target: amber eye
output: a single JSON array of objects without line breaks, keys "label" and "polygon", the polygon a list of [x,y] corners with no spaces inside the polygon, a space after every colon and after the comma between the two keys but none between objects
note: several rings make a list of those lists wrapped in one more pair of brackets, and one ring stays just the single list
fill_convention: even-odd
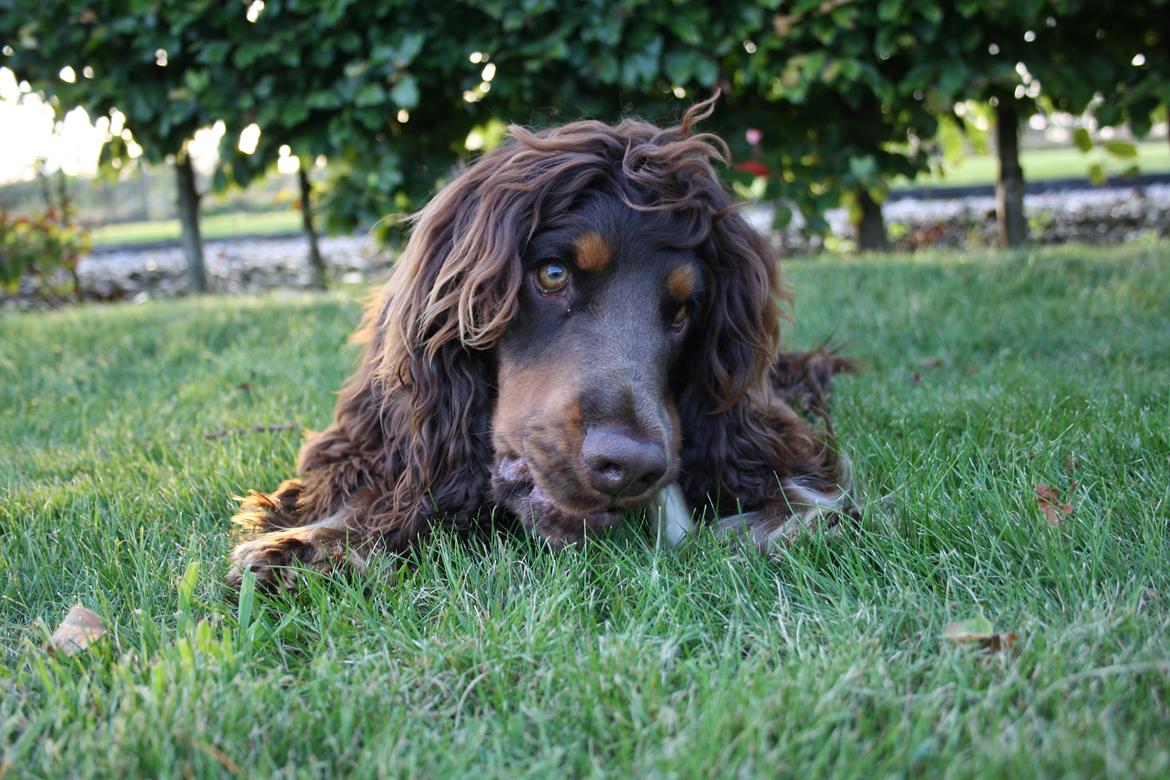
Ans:
[{"label": "amber eye", "polygon": [[542,292],[549,293],[559,292],[565,288],[569,279],[569,271],[565,265],[556,261],[547,261],[536,269],[536,282]]},{"label": "amber eye", "polygon": [[682,305],[677,310],[671,322],[671,330],[676,333],[681,332],[686,326],[689,316],[689,311],[687,305]]}]

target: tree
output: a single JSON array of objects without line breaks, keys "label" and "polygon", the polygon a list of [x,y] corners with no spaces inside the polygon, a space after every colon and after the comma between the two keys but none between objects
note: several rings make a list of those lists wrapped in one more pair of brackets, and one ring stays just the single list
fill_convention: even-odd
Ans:
[{"label": "tree", "polygon": [[[1036,111],[1054,109],[1079,114],[1091,108],[1102,124],[1129,122],[1139,136],[1148,131],[1152,113],[1167,101],[1166,29],[1164,23],[1167,0],[1121,6],[1086,0],[965,0],[946,10],[942,25],[943,32],[928,50],[918,50],[921,83],[958,81],[962,88],[950,92],[953,97],[988,103],[994,112],[999,173],[997,177],[997,213],[1001,244],[1017,247],[1028,239],[1024,210],[1024,172],[1019,160],[1019,127]],[[1088,139],[1087,132],[1080,135],[1082,146]]]},{"label": "tree", "polygon": [[81,106],[93,117],[112,116],[115,110],[125,116],[125,129],[103,148],[103,162],[117,166],[127,160],[136,146],[152,163],[173,158],[179,195],[178,207],[191,286],[196,293],[207,290],[199,226],[199,193],[187,143],[196,130],[214,120],[202,109],[202,92],[211,89],[230,90],[231,74],[224,69],[195,78],[190,69],[192,54],[208,25],[197,6],[177,0],[133,0],[129,3],[106,0],[81,5],[65,0],[15,0],[15,9],[0,20],[0,35],[5,45],[4,64],[50,98],[59,111]]},{"label": "tree", "polygon": [[[958,62],[952,68],[966,70],[965,85],[960,97],[989,103],[994,111],[996,150],[999,163],[996,185],[997,218],[1000,243],[1009,247],[1019,246],[1028,240],[1028,230],[1024,206],[1025,180],[1019,152],[1020,124],[1038,110],[1039,85],[1030,74],[1044,62],[1073,54],[1062,49],[1060,37],[1044,32],[1060,25],[1076,24],[1071,17],[1080,0],[969,0],[956,5],[955,12],[948,15],[946,25],[955,38],[943,40],[944,45],[930,53],[929,60]],[[1070,62],[1070,70],[1089,83],[1093,82],[1092,74]]]},{"label": "tree", "polygon": [[[302,171],[320,154],[329,156],[332,175],[324,200],[332,230],[377,223],[390,212],[403,210],[429,193],[435,181],[457,161],[469,131],[483,118],[460,96],[479,81],[480,67],[453,53],[470,50],[462,41],[476,29],[459,6],[385,0],[269,3],[267,8],[205,0],[137,0],[129,4],[99,3],[81,11],[66,0],[37,4],[21,0],[21,12],[3,16],[0,34],[11,50],[6,63],[64,107],[83,106],[95,117],[119,109],[126,117],[127,135],[112,138],[102,154],[114,166],[124,161],[132,144],[138,144],[149,161],[174,156],[179,187],[180,214],[194,289],[205,289],[198,226],[199,194],[185,144],[197,129],[222,118],[227,129],[214,185],[246,185],[276,160],[283,145],[302,161]],[[319,258],[310,179],[299,175],[304,226],[312,258]],[[254,123],[262,130],[260,143],[252,155],[239,152],[234,143],[242,129]],[[323,263],[313,262],[315,281],[324,280]],[[66,82],[56,76],[66,68],[78,77]]]},{"label": "tree", "polygon": [[[1088,109],[1099,124],[1105,126],[1127,125],[1136,138],[1146,136],[1159,113],[1165,120],[1170,99],[1170,32],[1164,22],[1170,12],[1170,0],[1151,0],[1147,2],[1118,5],[1089,2],[1078,3],[1071,17],[1059,24],[1045,25],[1045,35],[1053,39],[1051,56],[1028,65],[1043,88],[1043,98],[1056,110],[1079,113]],[[1133,151],[1124,144],[1113,142],[1107,148],[1116,154],[1127,157]],[[1077,135],[1077,145],[1087,152],[1093,144],[1086,131]]]},{"label": "tree", "polygon": [[[247,63],[242,86],[255,97],[232,115],[236,122],[255,122],[264,130],[256,160],[271,160],[284,144],[304,163],[324,154],[330,161],[321,203],[330,231],[376,226],[382,235],[393,234],[399,223],[385,217],[407,211],[430,195],[434,187],[468,151],[464,144],[471,130],[486,119],[482,109],[464,100],[463,95],[481,82],[479,65],[468,59],[484,15],[455,3],[425,3],[382,0],[360,3],[349,0],[332,0],[326,3],[283,3],[263,12],[256,23],[262,35],[252,31],[245,40],[234,40],[232,62]],[[296,72],[297,95],[277,94],[292,72]]]},{"label": "tree", "polygon": [[842,198],[850,210],[858,250],[884,249],[888,241],[880,206],[894,177],[912,179],[927,169],[936,152],[937,110],[945,104],[952,85],[944,83],[927,90],[913,80],[917,47],[930,44],[939,36],[942,9],[934,2],[903,3],[891,0],[867,6],[833,0],[794,2],[767,19],[770,29],[757,30],[737,53],[733,64],[740,76],[741,97],[756,126],[765,128],[762,155],[776,173],[766,190],[798,204],[814,226],[823,228],[821,213]]},{"label": "tree", "polygon": [[[938,15],[902,7],[895,19],[885,19],[838,0],[804,0],[786,5],[785,14],[767,9],[777,3],[733,2],[718,5],[650,0],[630,10],[626,4],[593,0],[568,6],[502,2],[490,3],[493,62],[498,66],[490,95],[485,98],[500,114],[515,115],[529,106],[558,106],[545,116],[558,118],[582,113],[607,119],[632,110],[655,119],[719,88],[725,94],[714,124],[736,127],[739,132],[727,135],[747,177],[763,174],[767,185],[756,194],[797,205],[813,231],[827,230],[822,213],[845,198],[853,207],[861,248],[878,248],[886,243],[880,208],[890,176],[912,176],[928,166],[937,124],[922,95],[900,87],[913,63],[912,55],[896,47],[900,35],[936,35]],[[778,208],[781,223],[791,212]],[[745,129],[756,129],[749,142]]]},{"label": "tree", "polygon": [[[333,170],[360,178],[361,190],[354,203],[332,201],[331,225],[359,223],[370,211],[393,208],[390,201],[407,182],[413,150],[433,143],[446,153],[446,165],[455,161],[454,139],[462,140],[471,124],[449,116],[413,135],[407,122],[447,111],[458,86],[445,80],[452,67],[439,59],[452,59],[449,37],[452,24],[442,18],[441,9],[415,3],[330,1],[317,3],[274,3],[257,13],[240,14],[228,19],[201,43],[197,60],[210,66],[229,65],[239,74],[232,94],[217,93],[207,108],[227,125],[216,182],[222,188],[231,180],[243,187],[274,164],[283,152],[299,159],[300,206],[314,283],[323,286],[326,272],[318,245],[310,167],[321,154],[331,159]],[[254,152],[242,154],[233,141],[245,127],[254,124],[262,132]],[[431,107],[442,102],[441,112]]]}]

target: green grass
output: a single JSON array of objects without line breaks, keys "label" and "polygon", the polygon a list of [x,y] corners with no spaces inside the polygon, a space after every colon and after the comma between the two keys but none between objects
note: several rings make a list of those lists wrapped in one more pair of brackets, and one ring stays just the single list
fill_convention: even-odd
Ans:
[{"label": "green grass", "polygon": [[[242,235],[272,235],[299,231],[301,227],[301,214],[289,207],[278,211],[249,213],[243,212],[205,216],[200,223],[204,239],[227,238]],[[93,242],[97,246],[120,244],[133,244],[172,240],[177,241],[180,236],[180,225],[177,219],[111,224],[94,229],[92,233]]]},{"label": "green grass", "polygon": [[[1170,172],[1170,144],[1163,140],[1136,143],[1137,157],[1130,159],[1122,159],[1110,154],[1100,147],[1096,147],[1086,154],[1074,147],[1024,150],[1020,155],[1026,181],[1036,181],[1058,178],[1087,177],[1092,164],[1101,164],[1107,176],[1118,176],[1136,164],[1142,173],[1159,173]],[[943,176],[924,176],[913,182],[904,181],[897,185],[902,187],[974,185],[995,183],[999,164],[994,156],[968,156],[955,165],[948,165]]]},{"label": "green grass", "polygon": [[[39,776],[399,775],[424,777],[675,776],[1167,777],[1170,759],[1170,246],[790,262],[799,302],[794,344],[809,345],[836,334],[867,369],[840,384],[836,425],[868,496],[863,524],[839,539],[808,538],[774,561],[730,550],[703,533],[679,551],[659,551],[637,531],[556,555],[519,536],[435,540],[408,566],[353,581],[315,579],[297,596],[237,604],[222,584],[233,493],[274,485],[292,471],[299,435],[287,431],[204,440],[206,432],[275,421],[321,428],[354,353],[344,342],[359,310],[349,297],[289,295],[97,307],[0,319],[0,774]],[[41,642],[74,602],[103,615],[111,635],[73,659],[48,657]],[[941,638],[946,623],[979,615],[1020,638],[1008,651],[991,656]],[[1034,497],[1039,482],[1066,493],[1075,510],[1057,527],[1048,527]]]}]

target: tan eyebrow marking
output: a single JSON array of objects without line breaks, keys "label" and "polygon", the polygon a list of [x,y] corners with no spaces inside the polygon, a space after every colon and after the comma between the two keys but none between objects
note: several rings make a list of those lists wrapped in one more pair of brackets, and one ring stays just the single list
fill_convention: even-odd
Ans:
[{"label": "tan eyebrow marking", "polygon": [[598,272],[607,268],[612,261],[612,254],[608,245],[599,233],[590,232],[582,235],[575,239],[574,246],[576,257],[576,265],[582,270],[589,272]]},{"label": "tan eyebrow marking", "polygon": [[680,303],[686,302],[694,294],[696,287],[696,271],[693,265],[688,264],[679,266],[672,270],[666,279],[666,289],[672,299]]}]

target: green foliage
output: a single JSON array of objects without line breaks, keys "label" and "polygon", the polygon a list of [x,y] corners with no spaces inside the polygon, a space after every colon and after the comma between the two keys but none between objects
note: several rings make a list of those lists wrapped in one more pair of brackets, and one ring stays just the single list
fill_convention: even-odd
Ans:
[{"label": "green foliage", "polygon": [[1073,138],[1074,142],[1078,149],[1086,153],[1092,150],[1093,142],[1089,130],[1084,127],[1079,127],[1074,131]]},{"label": "green foliage", "polygon": [[[1114,126],[1126,123],[1139,139],[1148,133],[1156,115],[1170,104],[1170,62],[1165,53],[1170,47],[1170,29],[1166,23],[1170,10],[1170,0],[1149,0],[1145,2],[1119,4],[1095,2],[1091,0],[1067,0],[1054,3],[1057,14],[1066,14],[1067,18],[1057,18],[1057,25],[1043,27],[1043,37],[1051,42],[1045,57],[1029,61],[1028,66],[1043,84],[1045,100],[1058,110],[1078,113],[1088,107],[1101,125]],[[1098,92],[1104,100],[1092,102]]]},{"label": "green foliage", "polygon": [[[198,59],[198,51],[210,28],[205,10],[218,7],[225,16],[234,5],[210,0],[131,0],[127,2],[101,0],[83,5],[69,0],[15,0],[0,22],[0,37],[13,50],[2,63],[48,95],[62,113],[78,105],[94,117],[107,116],[116,108],[126,116],[126,126],[149,160],[158,161],[177,153],[198,128],[211,124],[216,117],[205,111],[204,96],[210,91],[231,92],[234,73],[227,63],[208,63]],[[120,140],[104,150],[110,162],[122,162],[128,146]],[[72,80],[65,80],[58,74],[66,68],[73,70]]]},{"label": "green foliage", "polygon": [[15,216],[0,207],[0,292],[14,293],[20,289],[22,280],[33,280],[35,293],[45,298],[60,296],[60,276],[63,271],[75,297],[80,295],[77,285],[76,269],[79,257],[90,249],[90,240],[87,232],[75,225],[62,221],[57,211],[50,211],[34,216]]},{"label": "green foliage", "polygon": [[[222,165],[216,180],[220,187],[232,182],[242,186],[274,164],[283,145],[306,166],[322,154],[331,161],[323,206],[331,230],[366,227],[428,195],[439,176],[457,160],[468,132],[479,120],[460,96],[477,82],[480,67],[466,59],[473,27],[456,4],[426,4],[384,0],[361,3],[345,0],[314,3],[294,2],[269,3],[251,23],[240,13],[200,46],[240,68],[230,91],[208,95],[208,110],[225,121],[227,130],[221,150]],[[252,155],[241,154],[234,145],[240,131],[253,122],[263,128],[259,145]]]},{"label": "green foliage", "polygon": [[[151,160],[176,152],[196,128],[221,118],[227,127],[215,186],[245,185],[273,165],[283,145],[304,162],[325,154],[332,162],[325,206],[334,229],[349,229],[416,206],[465,158],[468,133],[501,120],[545,126],[585,116],[609,120],[635,113],[660,122],[676,119],[685,105],[721,89],[724,98],[709,128],[724,132],[740,165],[734,177],[744,191],[796,205],[814,230],[825,228],[822,212],[863,191],[880,201],[891,178],[911,178],[957,156],[964,142],[982,144],[981,132],[953,111],[955,103],[1013,101],[1021,118],[1037,110],[1092,111],[1103,125],[1126,121],[1141,135],[1167,103],[1166,16],[1169,0],[1114,7],[1089,0],[882,0],[871,4],[846,0],[732,1],[716,5],[672,0],[499,0],[422,3],[405,0],[275,0],[249,21],[243,4],[209,0],[107,0],[81,8],[68,0],[17,0],[17,13],[3,15],[0,37],[14,49],[4,62],[66,107],[80,104],[99,116],[117,105]],[[235,149],[240,130],[254,122],[263,130],[258,149],[248,156]],[[126,156],[126,142],[115,137],[106,151],[112,161]],[[74,83],[62,82],[56,73],[69,65],[79,74]]]}]

